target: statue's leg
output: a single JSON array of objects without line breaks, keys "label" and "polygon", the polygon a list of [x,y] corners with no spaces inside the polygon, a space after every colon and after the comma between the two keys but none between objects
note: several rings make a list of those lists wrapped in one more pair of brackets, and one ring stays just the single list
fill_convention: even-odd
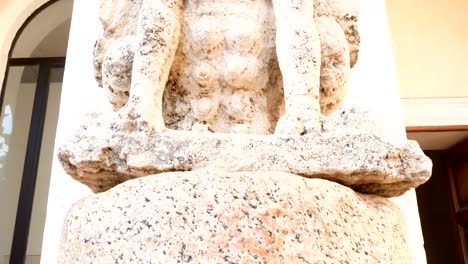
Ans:
[{"label": "statue's leg", "polygon": [[313,0],[273,0],[274,9],[276,21],[276,43],[277,55],[283,79],[284,94],[285,100],[285,113],[278,122],[275,132],[277,134],[301,134],[315,130],[319,130],[320,125],[319,120],[320,111],[319,96],[321,54],[319,33],[318,33],[314,19],[314,11]]},{"label": "statue's leg", "polygon": [[165,130],[165,126],[162,114],[162,99],[163,93],[175,55],[179,40],[180,34],[180,16],[183,0],[144,0],[140,12],[136,37],[136,48],[132,71],[132,79],[129,99],[127,105],[121,110],[120,114],[123,119],[123,130],[130,131],[161,132]]},{"label": "statue's leg", "polygon": [[350,56],[349,45],[344,32],[341,27],[333,17],[318,17],[316,20],[320,36],[321,44],[321,65],[320,88],[320,99],[321,113],[326,115],[339,107],[345,95],[348,84],[350,72]]}]

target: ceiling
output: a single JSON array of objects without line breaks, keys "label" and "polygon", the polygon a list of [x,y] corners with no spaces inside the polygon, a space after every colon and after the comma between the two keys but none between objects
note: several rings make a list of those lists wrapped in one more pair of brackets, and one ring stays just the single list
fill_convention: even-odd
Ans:
[{"label": "ceiling", "polygon": [[73,4],[73,0],[60,0],[38,13],[27,25],[21,33],[13,48],[12,58],[16,58],[21,57],[25,58],[30,57],[65,57],[67,48]]}]

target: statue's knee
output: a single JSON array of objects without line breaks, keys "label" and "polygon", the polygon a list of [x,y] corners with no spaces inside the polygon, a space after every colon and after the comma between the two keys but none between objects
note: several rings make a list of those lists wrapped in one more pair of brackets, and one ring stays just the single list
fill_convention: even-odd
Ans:
[{"label": "statue's knee", "polygon": [[127,37],[115,41],[111,47],[107,50],[102,67],[102,86],[107,91],[109,99],[116,109],[122,107],[128,100],[131,83],[132,68],[135,51],[135,41],[134,37]]}]

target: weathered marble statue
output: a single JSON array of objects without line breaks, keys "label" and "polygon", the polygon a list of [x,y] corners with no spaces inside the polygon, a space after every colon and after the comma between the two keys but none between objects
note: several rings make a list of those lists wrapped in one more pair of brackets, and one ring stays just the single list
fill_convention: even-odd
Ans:
[{"label": "weathered marble statue", "polygon": [[124,107],[120,110],[125,131],[148,130],[158,132],[164,131],[166,126],[179,130],[203,129],[215,132],[223,132],[267,134],[273,131],[280,115],[282,115],[276,127],[276,133],[301,133],[320,129],[319,120],[320,111],[326,114],[337,108],[345,93],[350,67],[356,62],[359,45],[356,0],[296,0],[292,1],[272,0],[241,1],[235,0],[194,0],[188,1],[176,0],[101,1],[100,18],[104,28],[104,34],[97,42],[95,54],[96,77],[109,94],[109,98],[116,110]]},{"label": "weathered marble statue", "polygon": [[431,162],[415,142],[409,141],[399,147],[385,142],[374,133],[375,128],[365,115],[354,108],[336,110],[345,95],[351,68],[357,61],[360,40],[357,28],[357,0],[99,0],[99,14],[104,30],[96,43],[94,64],[97,82],[106,90],[115,111],[113,117],[93,113],[76,134],[60,148],[59,157],[66,172],[96,192],[72,206],[65,222],[58,263],[411,263],[404,223],[399,208],[386,198],[400,195],[428,180],[431,173]]}]

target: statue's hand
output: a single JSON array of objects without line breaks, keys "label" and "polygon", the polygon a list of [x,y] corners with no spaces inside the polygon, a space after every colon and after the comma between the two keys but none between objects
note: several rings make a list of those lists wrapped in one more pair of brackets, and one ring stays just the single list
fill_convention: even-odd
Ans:
[{"label": "statue's hand", "polygon": [[128,133],[136,131],[144,132],[148,134],[161,133],[167,130],[164,123],[162,116],[157,115],[158,111],[153,110],[157,108],[154,100],[144,99],[142,101],[136,102],[128,102],[123,108],[118,111],[115,123],[121,128],[121,130]]},{"label": "statue's hand", "polygon": [[283,136],[290,135],[302,135],[314,132],[320,131],[320,124],[317,120],[319,119],[316,116],[318,113],[314,111],[306,111],[302,112],[285,113],[278,121],[275,130],[275,135]]}]

